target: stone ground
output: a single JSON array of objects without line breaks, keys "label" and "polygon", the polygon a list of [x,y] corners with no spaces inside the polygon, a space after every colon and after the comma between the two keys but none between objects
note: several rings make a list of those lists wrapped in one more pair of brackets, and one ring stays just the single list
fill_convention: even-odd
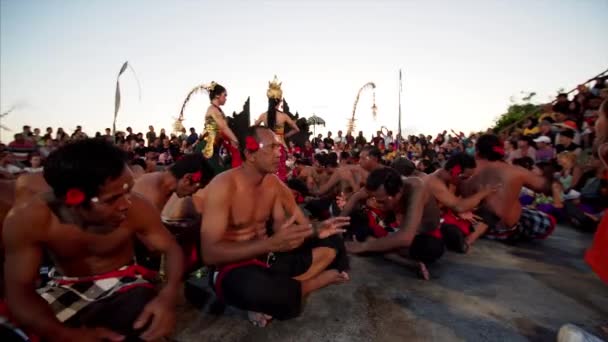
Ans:
[{"label": "stone ground", "polygon": [[211,313],[219,310],[213,294],[208,296],[204,308],[200,310],[188,304],[181,305],[178,317],[178,328],[173,340],[182,342],[197,341],[469,341],[555,341],[559,326],[571,322],[597,334],[599,324],[608,321],[608,287],[595,276],[583,260],[584,251],[591,243],[592,235],[576,231],[568,227],[560,226],[547,241],[510,246],[491,241],[479,241],[467,256],[448,252],[439,263],[431,267],[432,280],[427,282],[418,279],[412,270],[379,258],[351,257],[351,281],[346,284],[327,288],[315,293],[309,298],[303,314],[296,319],[288,321],[274,321],[268,328],[257,328],[248,323],[244,312],[228,307],[223,314]]}]

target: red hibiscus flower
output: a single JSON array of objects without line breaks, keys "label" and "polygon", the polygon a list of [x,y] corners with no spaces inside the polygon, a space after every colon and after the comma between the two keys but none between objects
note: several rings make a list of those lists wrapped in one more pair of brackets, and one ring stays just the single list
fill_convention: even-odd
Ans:
[{"label": "red hibiscus flower", "polygon": [[66,192],[65,199],[65,203],[70,206],[75,206],[80,204],[84,202],[85,198],[85,194],[79,189],[75,188],[71,188]]},{"label": "red hibiscus flower", "polygon": [[456,165],[451,169],[451,173],[452,177],[456,177],[460,175],[462,171],[462,169],[460,165]]},{"label": "red hibiscus flower", "polygon": [[202,172],[199,170],[191,175],[191,178],[192,182],[197,183],[202,179]]},{"label": "red hibiscus flower", "polygon": [[258,142],[256,141],[254,137],[250,136],[247,136],[245,140],[245,146],[247,150],[251,152],[255,152],[259,150],[260,147]]},{"label": "red hibiscus flower", "polygon": [[505,153],[504,148],[499,146],[494,146],[493,149],[493,151],[501,155],[504,155]]}]

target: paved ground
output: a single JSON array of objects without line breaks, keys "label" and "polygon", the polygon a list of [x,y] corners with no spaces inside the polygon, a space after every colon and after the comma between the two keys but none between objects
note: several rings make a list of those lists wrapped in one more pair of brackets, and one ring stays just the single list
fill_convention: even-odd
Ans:
[{"label": "paved ground", "polygon": [[175,341],[375,341],[555,341],[558,328],[569,321],[597,333],[599,323],[608,321],[608,286],[603,285],[583,261],[584,250],[590,243],[593,235],[580,233],[569,228],[560,226],[552,237],[541,243],[531,243],[514,247],[490,241],[480,241],[467,256],[448,252],[437,265],[430,268],[433,278],[430,282],[419,281],[413,272],[403,267],[378,258],[352,257],[351,283],[320,290],[311,296],[301,317],[287,322],[276,321],[266,328],[256,328],[246,321],[244,313],[228,307],[222,315],[209,313],[218,310],[214,297],[210,295],[204,308],[200,310],[186,304],[180,308],[178,332],[174,337]]}]

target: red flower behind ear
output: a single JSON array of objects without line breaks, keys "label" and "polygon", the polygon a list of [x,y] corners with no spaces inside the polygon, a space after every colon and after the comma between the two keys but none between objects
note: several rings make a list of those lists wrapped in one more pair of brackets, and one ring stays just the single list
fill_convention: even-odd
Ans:
[{"label": "red flower behind ear", "polygon": [[202,172],[199,170],[191,175],[191,178],[192,182],[197,183],[202,179]]},{"label": "red flower behind ear", "polygon": [[460,175],[462,173],[462,169],[460,165],[456,165],[451,169],[450,173],[451,172],[452,177],[456,177]]},{"label": "red flower behind ear", "polygon": [[505,152],[504,148],[499,146],[494,146],[493,149],[493,151],[503,156],[504,156]]},{"label": "red flower behind ear", "polygon": [[65,199],[65,204],[66,204],[70,206],[75,206],[80,204],[84,202],[86,196],[85,195],[80,189],[75,188],[71,188],[66,192]]},{"label": "red flower behind ear", "polygon": [[245,146],[247,150],[251,152],[255,152],[259,150],[260,147],[258,142],[256,141],[254,137],[250,136],[247,136],[245,140]]}]

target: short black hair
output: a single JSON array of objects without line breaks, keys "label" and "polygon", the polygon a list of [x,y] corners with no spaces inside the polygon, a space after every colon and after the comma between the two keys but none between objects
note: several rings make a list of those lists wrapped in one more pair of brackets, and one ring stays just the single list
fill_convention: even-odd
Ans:
[{"label": "short black hair", "polygon": [[215,175],[215,173],[213,169],[207,160],[201,153],[194,153],[192,154],[188,154],[177,160],[173,165],[169,167],[169,172],[174,175],[177,180],[181,179],[185,174],[189,173],[193,173],[201,171],[202,175],[200,183],[200,186],[203,187],[210,182]]},{"label": "short black hair", "polygon": [[379,161],[382,159],[382,154],[380,150],[375,146],[365,146],[361,151],[361,152],[366,151],[368,152],[368,155],[374,157]]},{"label": "short black hair", "polygon": [[46,182],[53,190],[56,197],[60,198],[64,196],[70,188],[75,188],[83,191],[87,200],[97,196],[100,188],[108,181],[120,177],[127,165],[127,156],[125,152],[104,139],[87,139],[72,141],[52,152],[47,158],[43,175]]},{"label": "short black hair", "polygon": [[349,152],[343,151],[341,152],[340,153],[340,158],[338,158],[342,161],[343,160],[347,160],[351,158],[351,154]]},{"label": "short black hair", "polygon": [[476,147],[476,151],[481,158],[490,161],[498,161],[504,159],[503,145],[500,140],[496,135],[490,134],[484,134],[477,140]]},{"label": "short black hair", "polygon": [[382,167],[371,172],[368,177],[366,183],[366,189],[370,191],[377,191],[382,185],[388,195],[393,196],[400,192],[403,187],[403,181],[400,174],[394,169],[387,167]]},{"label": "short black hair", "polygon": [[515,165],[520,166],[529,170],[531,170],[535,164],[534,160],[530,157],[526,156],[525,157],[517,158],[512,161],[512,164]]},{"label": "short black hair", "polygon": [[456,153],[451,155],[444,165],[444,169],[448,171],[452,170],[455,166],[459,165],[462,170],[467,169],[472,169],[476,168],[476,164],[475,159],[471,156],[465,153]]},{"label": "short black hair", "polygon": [[408,177],[412,175],[416,169],[416,167],[414,163],[410,160],[404,157],[398,157],[391,163],[391,167],[397,171],[403,176]]}]

